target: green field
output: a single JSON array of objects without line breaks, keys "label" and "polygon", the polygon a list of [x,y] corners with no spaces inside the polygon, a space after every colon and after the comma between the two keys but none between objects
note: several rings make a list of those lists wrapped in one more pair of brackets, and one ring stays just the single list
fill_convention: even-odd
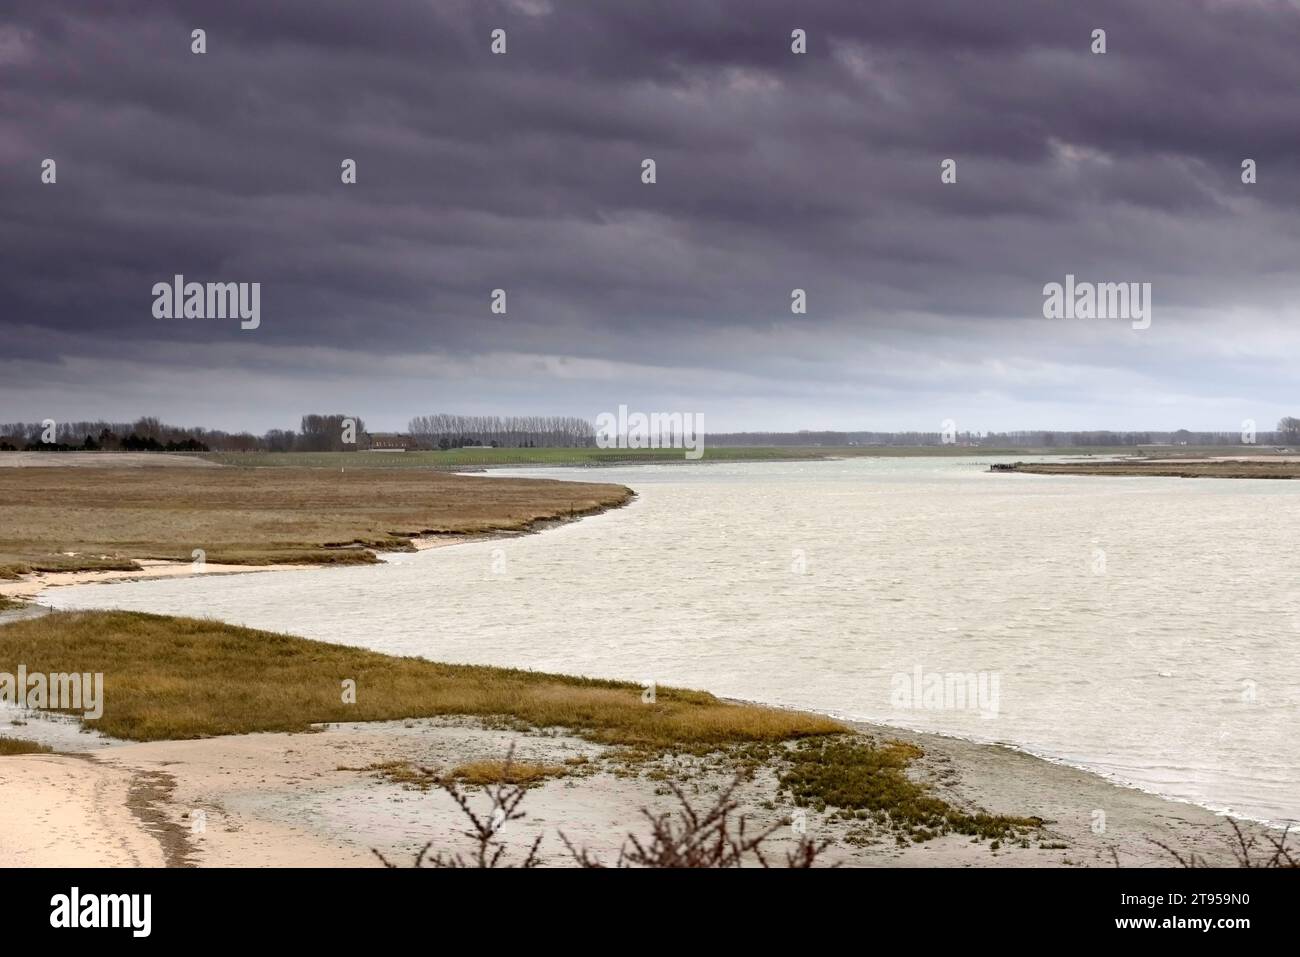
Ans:
[{"label": "green field", "polygon": [[[431,468],[453,470],[518,466],[574,466],[593,467],[634,464],[673,463],[692,464],[680,449],[521,448],[406,452],[371,452],[209,453],[199,456],[219,464],[242,467],[373,468]],[[1241,453],[1242,447],[1172,447],[1139,450],[1132,447],[1043,448],[1012,448],[947,446],[871,447],[826,446],[738,446],[705,447],[702,462],[793,461],[859,457],[990,456],[1035,456],[1039,455],[1094,456],[1152,454],[1171,456]]]}]

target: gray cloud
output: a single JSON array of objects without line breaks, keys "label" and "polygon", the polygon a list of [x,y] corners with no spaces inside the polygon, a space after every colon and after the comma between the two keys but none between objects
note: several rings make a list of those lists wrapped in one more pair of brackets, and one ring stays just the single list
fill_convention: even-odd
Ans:
[{"label": "gray cloud", "polygon": [[[215,427],[290,425],[307,407],[346,406],[389,428],[428,410],[594,414],[623,402],[704,410],[715,428],[818,427],[935,428],[940,418],[972,416],[962,427],[1234,427],[1246,414],[1270,425],[1294,397],[1285,348],[1294,345],[1300,145],[1295,119],[1300,13],[1288,3],[837,2],[532,0],[508,2],[113,2],[71,7],[13,0],[0,25],[0,419],[181,412]],[[1151,331],[1041,320],[1042,286],[1070,272],[1087,279],[1152,281],[1157,309]],[[153,319],[150,287],[171,275],[263,283],[263,326]],[[498,286],[509,291],[509,317],[490,316],[487,295]],[[809,316],[789,315],[791,288],[808,289]],[[343,157],[359,161],[358,186],[338,182]],[[487,52],[492,28],[508,30],[509,54]],[[1241,158],[1260,162],[1259,184],[1240,184]],[[939,160],[958,160],[958,184],[939,184]],[[791,28],[808,30],[809,54],[789,53]],[[657,159],[659,183],[639,183],[641,158]],[[57,186],[38,182],[45,156],[59,162]],[[1107,29],[1109,53],[1088,52],[1092,28]],[[189,31],[207,30],[209,53],[190,54]]]}]

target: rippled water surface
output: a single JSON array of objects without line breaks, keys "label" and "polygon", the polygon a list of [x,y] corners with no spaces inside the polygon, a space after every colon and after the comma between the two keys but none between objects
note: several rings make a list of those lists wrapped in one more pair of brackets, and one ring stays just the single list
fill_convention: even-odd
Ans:
[{"label": "rippled water surface", "polygon": [[[988,460],[906,459],[528,471],[526,475],[621,482],[638,491],[638,500],[622,509],[536,535],[401,555],[380,566],[256,574],[54,589],[43,600],[62,608],[109,607],[214,617],[256,627],[447,661],[506,665],[704,688],[718,694],[1008,743],[1173,797],[1274,821],[1300,817],[1300,483],[1278,481],[1081,478],[988,474]],[[985,680],[984,714],[952,697],[905,699],[920,675],[973,674]]]}]

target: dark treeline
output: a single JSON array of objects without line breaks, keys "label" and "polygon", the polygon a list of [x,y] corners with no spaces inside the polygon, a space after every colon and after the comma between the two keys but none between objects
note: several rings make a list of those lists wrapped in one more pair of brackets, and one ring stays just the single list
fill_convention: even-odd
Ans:
[{"label": "dark treeline", "polygon": [[0,450],[83,451],[207,451],[214,447],[209,439],[227,434],[201,429],[170,426],[153,417],[145,417],[130,423],[103,421],[56,422],[51,420],[33,423],[0,423]]},{"label": "dark treeline", "polygon": [[144,417],[132,422],[84,421],[72,422],[0,423],[0,451],[26,450],[37,451],[173,451],[192,452],[215,451],[339,451],[370,447],[362,418],[353,416],[312,414],[302,417],[300,430],[271,430],[259,437],[248,432],[231,433],[203,428],[168,425],[154,417]]},{"label": "dark treeline", "polygon": [[[362,417],[337,414],[325,415],[309,414],[302,417],[299,432],[293,439],[292,448],[270,449],[276,451],[350,451],[369,447],[369,437],[365,430]],[[290,434],[278,433],[281,441],[287,442]]]},{"label": "dark treeline", "polygon": [[408,425],[409,436],[416,448],[443,449],[479,445],[509,448],[544,447],[573,448],[595,446],[596,429],[592,424],[578,417],[546,416],[500,417],[496,416],[470,416],[439,413],[414,417]]}]

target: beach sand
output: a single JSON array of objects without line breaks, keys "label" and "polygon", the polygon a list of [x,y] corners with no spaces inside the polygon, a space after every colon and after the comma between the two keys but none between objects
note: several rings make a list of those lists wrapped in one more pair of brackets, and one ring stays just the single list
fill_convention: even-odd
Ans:
[{"label": "beach sand", "polygon": [[0,759],[0,786],[5,796],[0,805],[0,867],[103,867],[164,866],[165,859],[160,842],[151,831],[147,820],[136,812],[140,792],[132,793],[138,774],[81,757],[35,754]]},{"label": "beach sand", "polygon": [[[464,817],[447,794],[436,788],[420,791],[383,779],[371,766],[394,761],[445,771],[466,762],[503,758],[513,744],[516,760],[554,765],[585,757],[580,774],[553,779],[531,789],[522,806],[528,816],[509,825],[502,836],[516,862],[539,833],[544,865],[572,866],[560,834],[612,864],[629,833],[646,834],[642,808],[662,813],[678,806],[656,772],[669,771],[698,810],[710,805],[733,774],[688,757],[629,770],[592,743],[562,733],[513,731],[487,727],[476,719],[454,718],[334,725],[306,734],[256,734],[187,741],[115,744],[80,755],[28,755],[0,758],[0,783],[7,797],[0,812],[0,865],[379,866],[376,850],[398,865],[408,865],[426,841],[447,852],[469,852]],[[1111,784],[1098,777],[1011,750],[861,724],[864,733],[918,743],[927,753],[913,768],[939,795],[963,808],[1044,817],[1044,836],[1025,848],[951,835],[901,847],[890,834],[807,810],[806,834],[831,843],[820,861],[851,866],[1032,867],[1176,864],[1152,839],[1231,865],[1224,820],[1202,809]],[[798,837],[787,821],[794,808],[780,801],[774,769],[762,767],[735,794],[752,828],[780,825],[768,846],[770,859],[781,862]],[[21,728],[25,737],[39,737],[38,721]],[[475,806],[486,813],[486,798],[475,796]]]},{"label": "beach sand", "polygon": [[138,559],[139,570],[80,571],[34,573],[13,581],[0,581],[0,595],[13,598],[34,598],[49,588],[71,585],[96,584],[193,576],[199,574],[207,575],[236,574],[282,570],[305,570],[323,567],[310,564],[244,565],[205,563],[203,572],[197,573],[193,562],[173,562]]},{"label": "beach sand", "polygon": [[[12,598],[33,599],[49,588],[65,586],[151,580],[202,575],[221,575],[293,570],[317,570],[327,566],[316,564],[297,564],[249,565],[206,562],[201,573],[196,571],[194,562],[173,562],[158,560],[136,559],[139,569],[32,573],[15,580],[0,580],[0,596]],[[411,537],[410,544],[419,551],[494,537],[511,537],[530,533],[518,532],[500,532],[493,535],[429,535]],[[404,553],[380,551],[379,555],[400,555]]]}]

